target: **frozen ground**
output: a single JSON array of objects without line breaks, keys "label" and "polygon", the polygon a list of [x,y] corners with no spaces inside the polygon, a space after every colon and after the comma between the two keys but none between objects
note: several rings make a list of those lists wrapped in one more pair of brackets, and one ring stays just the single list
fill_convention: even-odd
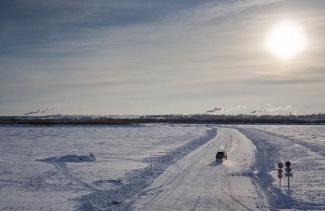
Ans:
[{"label": "frozen ground", "polygon": [[[325,210],[325,192],[324,177],[325,161],[324,157],[325,133],[325,126],[245,126],[189,125],[148,124],[139,126],[61,126],[47,127],[25,126],[0,126],[0,210],[174,210],[288,210]],[[290,191],[286,186],[286,180],[282,181],[283,188],[279,188],[276,163],[291,160],[293,176]],[[219,149],[225,149],[228,153],[229,159],[224,162],[215,162],[215,152]],[[95,158],[90,156],[91,151]]]},{"label": "frozen ground", "polygon": [[[257,148],[256,159],[256,169],[258,172],[257,176],[272,196],[273,203],[277,208],[288,209],[313,210],[325,210],[325,126],[303,126],[299,125],[295,126],[243,126],[239,127],[239,131],[243,133],[254,143]],[[293,175],[290,179],[290,190],[287,190],[287,178],[282,179],[283,188],[279,190],[278,176],[277,168],[274,163],[290,161]]]}]

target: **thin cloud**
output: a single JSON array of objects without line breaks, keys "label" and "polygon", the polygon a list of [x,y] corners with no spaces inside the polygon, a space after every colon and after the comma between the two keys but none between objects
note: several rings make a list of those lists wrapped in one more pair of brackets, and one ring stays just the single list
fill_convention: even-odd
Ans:
[{"label": "thin cloud", "polygon": [[[285,105],[289,103],[305,109],[317,104],[321,110],[325,98],[322,91],[324,86],[324,45],[321,41],[324,33],[320,26],[324,25],[325,19],[321,12],[325,8],[325,4],[318,0],[317,8],[308,1],[223,1],[171,1],[130,1],[81,2],[77,1],[48,1],[34,0],[1,2],[1,34],[0,67],[0,111],[21,110],[22,102],[28,102],[28,111],[52,101],[64,104],[71,101],[75,106],[70,112],[86,112],[76,106],[100,101],[95,108],[103,112],[122,114],[126,109],[135,113],[144,113],[149,109],[158,113],[193,113],[206,110],[205,108],[223,102],[222,107],[231,112],[231,105],[252,103]],[[295,12],[292,18],[299,17],[303,24],[308,24],[308,31],[314,35],[318,48],[311,48],[290,64],[281,64],[265,51],[264,39],[268,30],[275,21],[283,17],[284,8],[292,8]],[[307,104],[301,102],[302,96],[309,100]],[[250,109],[247,113],[255,111],[259,109]],[[130,103],[136,105],[129,108]]]}]

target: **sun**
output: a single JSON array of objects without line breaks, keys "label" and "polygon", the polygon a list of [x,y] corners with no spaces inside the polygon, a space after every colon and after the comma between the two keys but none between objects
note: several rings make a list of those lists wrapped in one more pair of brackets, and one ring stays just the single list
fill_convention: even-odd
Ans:
[{"label": "sun", "polygon": [[295,22],[289,21],[283,21],[271,29],[267,37],[266,43],[268,50],[276,56],[284,60],[288,60],[299,54],[300,52],[304,50],[306,43],[306,41],[303,33],[301,29]]}]

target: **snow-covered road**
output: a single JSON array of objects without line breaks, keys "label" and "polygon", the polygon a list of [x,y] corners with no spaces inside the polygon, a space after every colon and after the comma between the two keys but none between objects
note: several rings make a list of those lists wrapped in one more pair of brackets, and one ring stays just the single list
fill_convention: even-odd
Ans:
[{"label": "snow-covered road", "polygon": [[[144,124],[128,126],[61,126],[49,127],[4,125],[0,127],[0,210],[96,210],[100,211],[113,210],[285,210],[325,210],[325,159],[324,155],[325,141],[325,125],[223,125]],[[283,186],[279,187],[277,162],[291,161],[293,176],[290,180],[290,189],[287,188],[287,181],[282,179]],[[214,161],[216,152],[223,149],[228,153],[228,160],[221,162]],[[94,154],[95,158],[90,158],[90,151]],[[124,180],[119,183],[119,177]]]},{"label": "snow-covered road", "polygon": [[[218,133],[216,137],[192,152],[172,165],[147,188],[139,194],[139,199],[137,199],[133,207],[136,210],[261,210],[265,209],[267,203],[257,185],[251,177],[252,167],[255,161],[254,153],[256,149],[252,142],[236,130],[227,128],[218,128]],[[223,149],[228,152],[228,160],[221,162],[216,162],[215,155],[218,149]]]}]

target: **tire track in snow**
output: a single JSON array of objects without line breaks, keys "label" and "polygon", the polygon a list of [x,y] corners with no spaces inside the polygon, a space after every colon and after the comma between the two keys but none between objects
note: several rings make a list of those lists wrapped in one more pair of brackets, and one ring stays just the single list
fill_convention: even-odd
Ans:
[{"label": "tire track in snow", "polygon": [[259,129],[254,129],[262,133],[264,133],[270,136],[275,137],[284,138],[282,139],[288,140],[296,144],[298,144],[302,146],[307,149],[308,149],[312,152],[319,154],[319,155],[324,157],[325,155],[325,154],[324,150],[320,147],[312,143],[308,143],[304,141],[302,141],[298,138],[293,138],[295,137],[288,136],[278,133],[265,130]]},{"label": "tire track in snow", "polygon": [[[135,199],[137,195],[146,194],[142,192],[142,191],[149,186],[152,181],[164,172],[170,165],[175,164],[177,160],[181,160],[185,156],[198,147],[203,145],[216,136],[217,130],[216,128],[209,128],[204,135],[198,138],[194,139],[186,144],[179,147],[171,151],[164,155],[155,158],[153,161],[157,165],[154,165],[152,169],[148,166],[147,168],[133,171],[128,174],[125,179],[129,183],[123,183],[119,188],[113,189],[108,190],[100,192],[94,192],[88,195],[83,196],[79,199],[80,203],[79,208],[81,210],[129,210]],[[151,188],[153,193],[158,194],[161,192],[162,188],[153,187],[155,188]],[[104,198],[107,200],[102,200],[98,198]],[[99,206],[102,209],[98,209]]]},{"label": "tire track in snow", "polygon": [[[216,137],[204,145],[193,151],[175,164],[170,166],[163,174],[154,181],[152,185],[139,196],[139,200],[134,203],[133,210],[183,210],[215,210],[216,206],[220,210],[260,210],[260,206],[265,207],[264,198],[260,196],[258,188],[252,181],[251,177],[249,177],[254,160],[254,154],[255,146],[244,135],[233,129],[219,128]],[[211,163],[211,156],[214,157],[216,152],[220,148],[229,150],[228,160],[223,163]]]},{"label": "tire track in snow", "polygon": [[65,162],[61,159],[57,157],[53,157],[48,159],[42,160],[45,162],[51,163],[65,178],[80,185],[82,187],[87,190],[99,192],[103,190],[101,190],[96,188],[87,183],[82,181],[73,174],[68,168]]}]

